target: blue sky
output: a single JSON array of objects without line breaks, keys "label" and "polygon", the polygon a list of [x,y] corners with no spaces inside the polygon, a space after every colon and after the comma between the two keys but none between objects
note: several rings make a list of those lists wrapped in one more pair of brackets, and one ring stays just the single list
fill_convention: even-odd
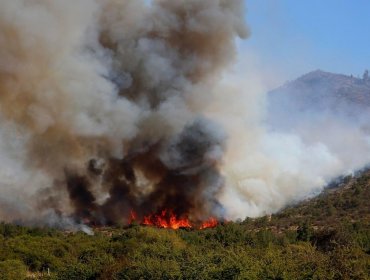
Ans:
[{"label": "blue sky", "polygon": [[365,68],[370,68],[370,0],[247,0],[247,21],[251,31],[251,35],[249,39],[241,43],[241,53],[251,53],[257,57],[261,68],[279,72],[281,79],[285,80],[292,79],[309,71],[317,69],[345,74],[362,75]]}]

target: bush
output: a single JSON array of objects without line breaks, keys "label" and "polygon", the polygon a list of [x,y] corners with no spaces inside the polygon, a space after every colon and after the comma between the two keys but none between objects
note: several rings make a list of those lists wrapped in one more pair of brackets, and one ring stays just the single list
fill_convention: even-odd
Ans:
[{"label": "bush", "polygon": [[1,262],[0,263],[0,280],[21,280],[26,278],[27,274],[27,267],[21,261],[17,260],[6,260]]}]

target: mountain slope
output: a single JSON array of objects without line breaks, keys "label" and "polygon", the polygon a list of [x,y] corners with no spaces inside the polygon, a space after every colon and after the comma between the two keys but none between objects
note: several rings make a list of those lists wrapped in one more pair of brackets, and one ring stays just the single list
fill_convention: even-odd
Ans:
[{"label": "mountain slope", "polygon": [[362,119],[369,114],[370,106],[370,79],[361,79],[340,74],[336,74],[317,70],[304,75],[294,81],[288,82],[284,85],[268,93],[268,121],[272,126],[281,127],[284,123],[288,125],[297,125],[297,122],[292,120],[292,114],[297,120],[317,115],[322,116],[323,114],[335,116],[344,119],[356,120],[357,121]]},{"label": "mountain slope", "polygon": [[285,85],[270,92],[271,98],[282,97],[277,95],[288,95],[287,99],[301,100],[302,109],[311,107],[312,106],[318,106],[319,108],[323,105],[328,105],[353,104],[367,107],[370,106],[370,79],[361,79],[350,76],[325,72],[320,70],[316,70],[302,76],[294,81],[286,83]]},{"label": "mountain slope", "polygon": [[334,228],[343,223],[353,224],[358,223],[369,226],[370,224],[370,205],[369,201],[370,195],[370,171],[368,170],[356,176],[348,176],[343,178],[337,183],[333,185],[318,196],[300,203],[296,205],[288,207],[278,213],[272,217],[271,224],[281,229],[286,229],[292,226],[301,224],[303,220],[308,222],[317,229],[324,228]]}]

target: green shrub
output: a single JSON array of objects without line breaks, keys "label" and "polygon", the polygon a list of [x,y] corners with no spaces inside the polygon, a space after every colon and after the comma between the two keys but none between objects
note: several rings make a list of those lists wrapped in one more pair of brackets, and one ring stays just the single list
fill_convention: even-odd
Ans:
[{"label": "green shrub", "polygon": [[1,262],[0,263],[0,280],[21,280],[26,278],[27,274],[27,267],[21,261],[17,260],[6,260]]}]

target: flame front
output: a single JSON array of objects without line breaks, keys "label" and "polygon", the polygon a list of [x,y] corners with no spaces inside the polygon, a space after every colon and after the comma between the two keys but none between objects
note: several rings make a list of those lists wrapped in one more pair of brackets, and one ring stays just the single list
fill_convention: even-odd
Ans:
[{"label": "flame front", "polygon": [[203,222],[201,227],[200,228],[200,229],[211,228],[216,227],[218,225],[218,221],[214,218],[212,217],[207,221]]},{"label": "flame front", "polygon": [[[183,228],[195,228],[187,217],[179,217],[174,214],[173,211],[165,209],[158,214],[152,214],[145,216],[140,224],[148,226],[154,226],[160,228],[176,229]],[[218,220],[212,217],[208,220],[202,223],[199,229],[203,229],[216,227],[218,224]],[[135,211],[131,211],[129,219],[129,224],[137,220],[137,215]]]},{"label": "flame front", "polygon": [[149,215],[144,217],[142,224],[145,225],[155,226],[161,228],[169,228],[173,229],[186,228],[190,228],[192,227],[187,217],[180,218],[175,215],[172,211],[164,210],[159,214],[155,215]]}]

